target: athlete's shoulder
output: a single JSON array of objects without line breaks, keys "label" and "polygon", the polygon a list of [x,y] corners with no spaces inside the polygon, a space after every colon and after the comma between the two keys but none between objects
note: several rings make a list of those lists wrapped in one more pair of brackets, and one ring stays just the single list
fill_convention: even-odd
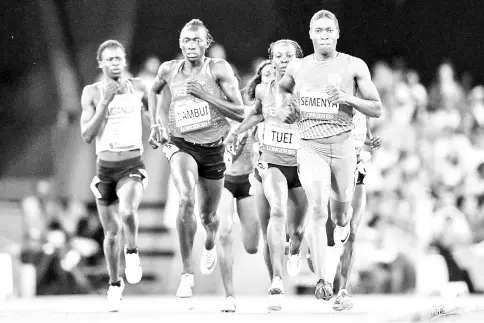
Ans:
[{"label": "athlete's shoulder", "polygon": [[142,92],[146,91],[146,86],[142,79],[138,77],[132,77],[127,79],[129,80],[127,81],[131,82],[132,85],[134,89]]},{"label": "athlete's shoulder", "polygon": [[97,82],[90,84],[86,85],[83,89],[82,96],[86,97],[90,97],[94,96],[101,87],[101,82]]},{"label": "athlete's shoulder", "polygon": [[212,72],[216,71],[228,71],[232,70],[233,71],[232,65],[226,60],[222,58],[208,58],[209,60],[210,68]]},{"label": "athlete's shoulder", "polygon": [[362,59],[358,57],[349,54],[343,53],[339,53],[343,55],[343,59],[344,57],[348,62],[350,64],[359,68],[367,66],[366,62]]},{"label": "athlete's shoulder", "polygon": [[167,78],[177,66],[181,64],[182,60],[169,60],[171,61],[166,61],[161,64],[158,70],[158,75],[157,73],[158,78],[160,78],[167,79]]}]

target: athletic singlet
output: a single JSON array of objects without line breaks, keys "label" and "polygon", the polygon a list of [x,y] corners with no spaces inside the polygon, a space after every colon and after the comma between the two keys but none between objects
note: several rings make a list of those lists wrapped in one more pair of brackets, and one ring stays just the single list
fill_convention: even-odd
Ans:
[{"label": "athletic singlet", "polygon": [[283,166],[297,166],[297,151],[300,145],[300,140],[299,131],[296,124],[287,124],[280,121],[276,114],[276,109],[274,88],[275,80],[269,82],[266,86],[264,97],[262,101],[262,111],[264,118],[262,149],[262,153],[260,160],[265,162]]},{"label": "athletic singlet", "polygon": [[[113,99],[108,105],[107,110],[106,122],[103,131],[96,138],[96,154],[105,151],[120,152],[138,149],[143,153],[142,134],[142,126],[141,111],[143,104],[141,100],[143,96],[142,92],[134,90],[130,79],[126,83],[128,91],[123,94],[116,94]],[[104,95],[101,81],[95,84],[101,90],[101,101]]]},{"label": "athletic singlet", "polygon": [[229,124],[225,117],[208,103],[193,96],[187,94],[186,81],[194,79],[206,91],[215,96],[223,99],[224,95],[222,91],[215,81],[210,71],[210,63],[216,59],[205,58],[201,69],[199,73],[193,76],[185,76],[182,71],[185,60],[178,60],[168,80],[166,80],[171,92],[171,100],[169,110],[169,123],[168,130],[171,135],[177,137],[181,137],[188,141],[193,143],[204,144],[215,142],[225,136],[229,130]]},{"label": "athletic singlet", "polygon": [[[224,160],[226,165],[226,169],[225,174],[228,175],[235,176],[248,174],[252,172],[257,162],[259,156],[259,152],[254,148],[254,129],[248,129],[249,134],[245,144],[242,148],[240,155],[234,159],[234,155],[227,151],[225,151]],[[231,124],[235,125],[240,124],[234,121],[230,121]]]},{"label": "athletic singlet", "polygon": [[366,137],[367,128],[366,123],[366,116],[360,112],[355,109],[355,113],[353,117],[353,122],[355,126],[353,130],[352,129],[352,134],[354,138],[355,146],[355,148],[357,155],[360,154],[362,148],[364,144]]},{"label": "athletic singlet", "polygon": [[301,66],[295,77],[295,92],[301,115],[301,119],[297,122],[302,139],[314,139],[334,136],[344,132],[352,130],[354,126],[352,122],[353,110],[351,106],[340,104],[335,104],[329,101],[326,91],[327,86],[336,86],[347,93],[356,94],[356,84],[349,70],[349,61],[352,56],[342,53],[338,53],[334,59],[326,61],[317,61],[312,54],[303,58]]}]

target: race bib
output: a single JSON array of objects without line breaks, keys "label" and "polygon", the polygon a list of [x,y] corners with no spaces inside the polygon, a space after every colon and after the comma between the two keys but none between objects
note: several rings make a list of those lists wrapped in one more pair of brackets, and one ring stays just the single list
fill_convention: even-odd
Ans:
[{"label": "race bib", "polygon": [[323,90],[318,89],[313,91],[305,90],[300,91],[299,101],[299,105],[301,113],[301,118],[304,119],[331,120],[336,120],[338,116],[339,107],[339,103],[332,103],[328,98],[327,93]]},{"label": "race bib", "polygon": [[134,136],[130,133],[125,131],[125,129],[129,129],[130,124],[126,122],[121,122],[117,123],[111,124],[110,131],[109,141],[108,139],[110,149],[122,149],[129,148],[135,145]]},{"label": "race bib", "polygon": [[201,129],[207,128],[211,126],[211,115],[209,106],[207,102],[201,101],[188,100],[186,101],[177,101],[174,106],[175,120],[176,127],[179,128],[181,133],[185,133]]},{"label": "race bib", "polygon": [[300,138],[298,129],[294,125],[277,122],[266,122],[264,129],[264,150],[269,152],[278,153],[295,156],[300,145]]}]

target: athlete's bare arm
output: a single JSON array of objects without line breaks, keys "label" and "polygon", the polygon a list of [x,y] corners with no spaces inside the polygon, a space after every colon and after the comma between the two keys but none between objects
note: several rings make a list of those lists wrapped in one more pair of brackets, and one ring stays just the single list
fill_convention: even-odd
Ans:
[{"label": "athlete's bare arm", "polygon": [[347,93],[338,88],[333,87],[328,90],[328,99],[334,103],[338,103],[350,105],[365,115],[371,117],[378,118],[381,116],[383,108],[377,89],[371,79],[371,75],[367,65],[364,61],[356,57],[352,57],[350,63],[350,69],[353,73],[355,82],[356,82],[360,96],[357,97],[349,93]]},{"label": "athlete's bare arm", "polygon": [[[148,93],[148,107],[151,127],[151,131],[149,139],[149,142],[153,149],[155,149],[169,141],[169,137],[166,128],[168,126],[166,118],[160,118],[159,115],[160,115],[159,108],[164,106],[161,104],[157,104],[157,97],[161,92],[167,85],[167,79],[171,72],[174,61],[163,62],[159,68],[158,73],[155,79],[154,83]],[[165,122],[165,124],[160,124],[160,122]]]},{"label": "athlete's bare arm", "polygon": [[[159,68],[158,73],[152,86],[148,94],[148,107],[150,118],[151,126],[159,125],[159,114],[157,102],[157,95],[160,94],[163,89],[167,84],[166,80],[170,74],[172,69],[173,61],[163,62]],[[165,127],[168,125],[164,125]]]},{"label": "athlete's bare arm", "polygon": [[262,113],[262,99],[265,92],[266,84],[257,84],[255,91],[255,98],[254,107],[250,109],[247,115],[239,126],[235,128],[238,133],[243,132],[255,126],[264,120],[264,117]]},{"label": "athlete's bare arm", "polygon": [[235,147],[236,152],[238,148],[234,146],[238,141],[237,139],[240,133],[242,133],[250,129],[258,124],[264,120],[264,117],[262,113],[262,101],[261,97],[263,97],[265,90],[265,85],[261,84],[257,84],[255,92],[255,102],[253,107],[248,109],[248,112],[243,121],[237,126],[232,129],[224,142],[225,145],[231,147]]},{"label": "athlete's bare arm", "polygon": [[289,103],[291,103],[295,85],[295,76],[300,67],[302,60],[300,59],[295,59],[290,62],[286,69],[285,75],[281,79],[278,84],[276,94],[276,107],[277,113],[279,117],[283,122],[288,123],[292,123],[296,122],[299,116],[294,106]]},{"label": "athlete's bare arm", "polygon": [[373,136],[372,132],[371,131],[370,117],[366,116],[366,127],[367,131],[366,132],[365,145],[369,146],[372,150],[377,150],[381,148],[382,144],[382,138],[379,136]]},{"label": "athlete's bare arm", "polygon": [[91,143],[94,138],[96,137],[103,127],[105,123],[107,108],[110,103],[119,89],[119,84],[113,81],[108,83],[103,90],[104,96],[97,105],[94,100],[95,97],[98,92],[98,88],[94,85],[89,85],[84,88],[81,97],[81,102],[82,112],[80,122],[82,139],[87,143]]},{"label": "athlete's bare arm", "polygon": [[211,104],[223,115],[228,118],[241,122],[244,117],[245,106],[243,104],[242,97],[238,88],[239,85],[232,68],[225,60],[221,59],[211,65],[211,73],[217,83],[225,95],[227,100],[216,97],[204,90],[202,88],[196,81],[189,81],[187,84],[187,93],[188,93]]}]

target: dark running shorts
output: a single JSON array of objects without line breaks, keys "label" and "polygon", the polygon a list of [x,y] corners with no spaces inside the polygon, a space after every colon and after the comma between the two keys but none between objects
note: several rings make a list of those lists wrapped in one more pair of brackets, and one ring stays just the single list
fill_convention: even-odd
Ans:
[{"label": "dark running shorts", "polygon": [[200,177],[213,180],[223,179],[226,168],[224,160],[224,156],[225,148],[223,144],[223,139],[211,144],[195,144],[178,137],[171,137],[169,143],[164,145],[163,151],[169,161],[174,154],[180,151],[188,154],[194,158],[198,166],[198,173]]},{"label": "dark running shorts", "polygon": [[254,176],[258,181],[262,183],[262,179],[260,173],[270,168],[276,168],[280,170],[285,177],[287,181],[289,189],[296,188],[301,186],[298,173],[297,166],[285,166],[268,163],[259,161],[256,168],[255,167]]},{"label": "dark running shorts", "polygon": [[91,190],[99,203],[108,206],[119,200],[116,192],[120,185],[129,180],[137,181],[143,184],[144,188],[147,184],[148,178],[141,156],[137,157],[119,161],[110,161],[98,160],[96,175],[93,179],[90,186]]},{"label": "dark running shorts", "polygon": [[238,200],[251,196],[250,191],[251,185],[249,181],[249,173],[244,175],[237,175],[239,176],[227,175],[225,176],[224,185],[225,188],[230,191],[233,196]]}]

